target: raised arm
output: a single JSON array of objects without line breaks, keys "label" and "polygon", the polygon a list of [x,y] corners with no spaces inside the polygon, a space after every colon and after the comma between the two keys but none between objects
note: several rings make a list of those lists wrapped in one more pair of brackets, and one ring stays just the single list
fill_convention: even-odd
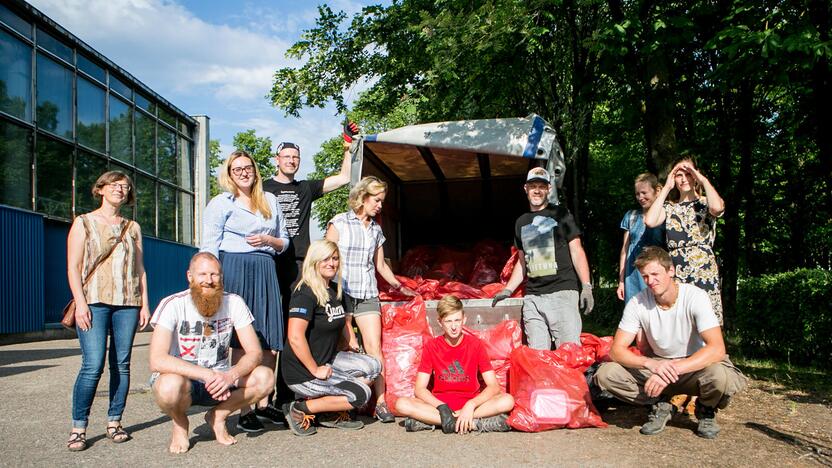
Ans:
[{"label": "raised arm", "polygon": [[650,228],[659,226],[664,224],[666,219],[666,214],[664,209],[664,205],[670,192],[675,186],[675,174],[679,165],[677,164],[668,174],[665,183],[653,203],[644,216],[644,225]]},{"label": "raised arm", "polygon": [[344,145],[344,153],[339,173],[325,178],[323,185],[323,193],[328,193],[348,184],[350,182],[351,170],[351,161],[350,144],[345,142]]}]

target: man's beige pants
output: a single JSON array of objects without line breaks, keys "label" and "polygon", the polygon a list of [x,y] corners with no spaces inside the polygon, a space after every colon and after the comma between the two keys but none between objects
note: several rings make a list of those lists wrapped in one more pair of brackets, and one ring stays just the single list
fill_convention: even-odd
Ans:
[{"label": "man's beige pants", "polygon": [[[730,397],[742,390],[746,385],[747,379],[732,363],[727,355],[723,360],[698,371],[680,375],[678,381],[669,385],[663,390],[662,395],[669,396],[681,394],[698,396],[700,404],[708,407],[723,409],[729,404]],[[617,398],[627,402],[644,405],[655,403],[659,399],[649,397],[644,390],[644,384],[652,374],[648,369],[640,369],[626,368],[615,362],[609,362],[601,365],[594,376],[594,381],[600,388],[609,392]]]}]

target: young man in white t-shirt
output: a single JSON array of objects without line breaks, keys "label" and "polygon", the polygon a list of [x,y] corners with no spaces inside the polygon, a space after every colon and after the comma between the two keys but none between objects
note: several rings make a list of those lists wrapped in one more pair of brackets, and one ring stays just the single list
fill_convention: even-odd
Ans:
[{"label": "young man in white t-shirt", "polygon": [[[744,388],[746,379],[727,357],[721,329],[706,292],[693,285],[677,283],[674,278],[675,271],[669,254],[662,247],[646,247],[634,262],[648,287],[628,301],[612,344],[610,355],[614,361],[601,365],[594,377],[595,384],[624,401],[652,406],[648,421],[641,429],[642,434],[650,435],[660,433],[671,418],[674,407],[669,401],[670,396],[682,394],[699,396],[696,402],[697,435],[711,439],[717,436],[720,429],[715,420],[716,410],[725,408],[733,395]],[[628,348],[641,330],[648,353],[644,357],[634,353]]]},{"label": "young man in white t-shirt", "polygon": [[[189,422],[186,410],[192,405],[213,406],[205,415],[205,420],[214,433],[218,443],[230,446],[237,440],[227,432],[226,421],[228,415],[244,406],[250,405],[268,395],[273,388],[274,376],[270,369],[260,365],[262,350],[254,328],[252,314],[241,297],[223,291],[221,266],[215,255],[201,251],[192,258],[187,273],[190,289],[162,299],[150,322],[154,329],[150,345],[151,386],[156,403],[172,419],[173,425],[169,450],[173,453],[183,453],[189,449]],[[232,367],[228,344],[235,330],[244,352],[243,357]]]}]

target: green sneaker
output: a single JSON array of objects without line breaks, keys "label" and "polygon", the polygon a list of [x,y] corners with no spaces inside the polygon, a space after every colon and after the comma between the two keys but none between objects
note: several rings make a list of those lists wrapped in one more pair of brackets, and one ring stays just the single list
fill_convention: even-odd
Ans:
[{"label": "green sneaker", "polygon": [[508,432],[512,428],[508,425],[507,420],[508,416],[505,414],[500,414],[498,415],[486,418],[474,419],[475,430],[482,432]]},{"label": "green sneaker", "polygon": [[435,426],[424,423],[416,419],[408,417],[404,422],[404,426],[407,432],[415,432],[419,431],[428,430],[433,431],[435,428]]},{"label": "green sneaker", "polygon": [[652,406],[651,412],[648,417],[648,422],[643,425],[640,430],[640,433],[646,435],[654,435],[663,431],[666,425],[670,420],[676,407],[668,401],[660,401]]},{"label": "green sneaker", "polygon": [[698,421],[696,433],[700,437],[708,439],[713,439],[717,437],[720,431],[720,428],[716,421],[716,414],[717,410],[700,404],[698,398],[695,405],[695,415]]},{"label": "green sneaker", "polygon": [[328,413],[321,415],[318,421],[319,425],[324,427],[351,430],[358,430],[364,428],[364,423],[357,420],[353,420],[348,411],[342,411],[337,413]]}]

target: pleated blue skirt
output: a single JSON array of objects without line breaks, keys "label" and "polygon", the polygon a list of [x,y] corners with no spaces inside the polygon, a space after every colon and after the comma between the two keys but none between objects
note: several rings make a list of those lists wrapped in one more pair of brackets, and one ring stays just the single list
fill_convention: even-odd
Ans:
[{"label": "pleated blue skirt", "polygon": [[[264,252],[234,253],[220,251],[220,258],[223,270],[224,290],[241,296],[248,306],[255,320],[254,326],[264,350],[272,350],[279,351],[283,349],[284,339],[281,299],[275,265],[274,257]],[[240,347],[235,334],[231,345],[236,348]]]}]

